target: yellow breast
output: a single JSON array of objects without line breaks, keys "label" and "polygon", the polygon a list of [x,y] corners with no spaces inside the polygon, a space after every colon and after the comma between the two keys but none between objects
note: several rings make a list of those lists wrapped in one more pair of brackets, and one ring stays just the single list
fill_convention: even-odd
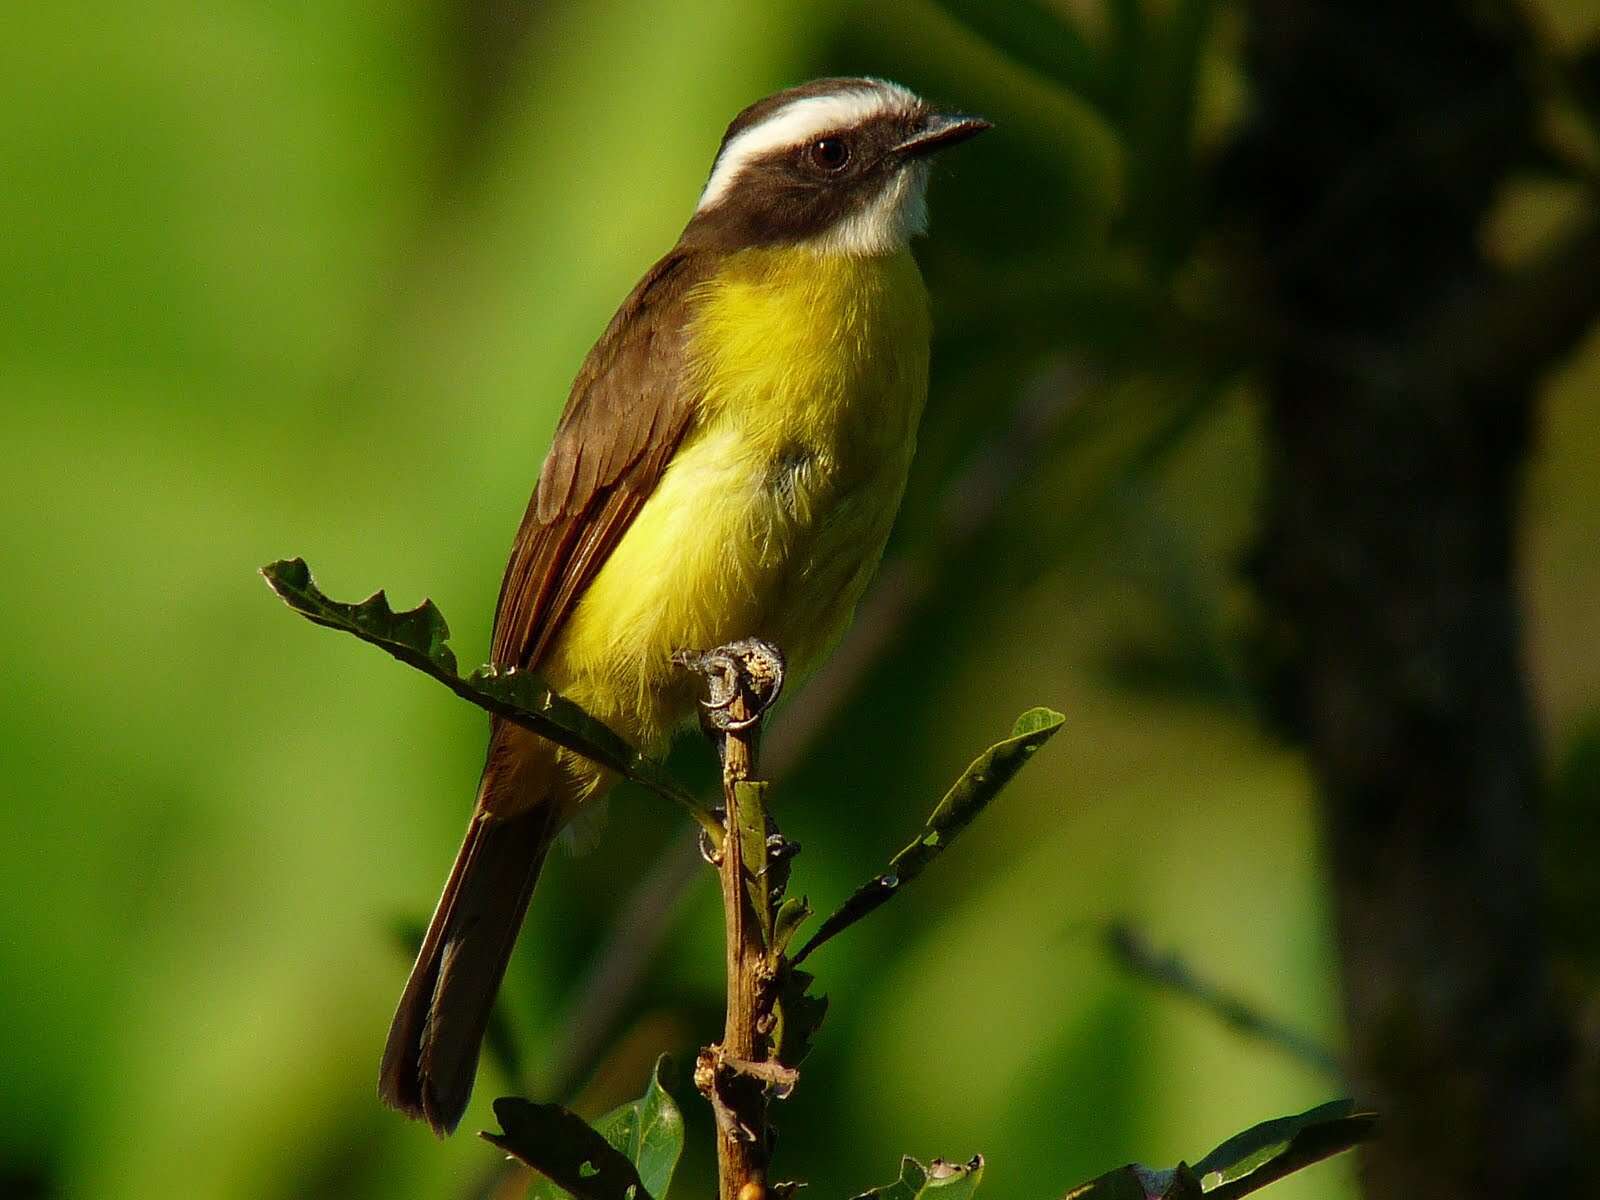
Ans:
[{"label": "yellow breast", "polygon": [[700,392],[697,421],[656,488],[575,609],[545,664],[550,683],[642,743],[655,744],[693,712],[694,689],[668,661],[674,649],[713,647],[748,635],[767,638],[786,652],[792,672],[805,672],[841,633],[879,559],[902,494],[926,392],[929,329],[927,297],[910,252],[874,258],[820,256],[800,247],[741,251],[694,294],[687,384]]}]

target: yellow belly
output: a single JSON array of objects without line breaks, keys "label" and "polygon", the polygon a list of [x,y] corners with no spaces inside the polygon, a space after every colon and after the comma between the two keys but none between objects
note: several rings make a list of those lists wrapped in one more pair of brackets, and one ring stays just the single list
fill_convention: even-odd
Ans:
[{"label": "yellow belly", "polygon": [[672,650],[716,646],[748,635],[766,638],[785,652],[792,673],[806,672],[842,633],[879,559],[901,499],[926,391],[929,328],[925,290],[910,252],[878,258],[820,257],[803,248],[742,251],[694,297],[690,381],[702,393],[700,416],[652,494],[576,607],[543,666],[551,684],[645,747],[654,747],[693,714],[697,690],[670,661]]}]

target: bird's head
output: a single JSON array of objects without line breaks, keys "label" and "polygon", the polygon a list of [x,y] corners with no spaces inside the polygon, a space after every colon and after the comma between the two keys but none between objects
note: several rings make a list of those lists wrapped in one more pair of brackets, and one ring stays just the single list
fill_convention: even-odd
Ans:
[{"label": "bird's head", "polygon": [[685,237],[728,247],[786,244],[803,245],[823,253],[866,255],[892,253],[926,228],[926,193],[929,155],[991,128],[981,117],[937,111],[904,87],[877,78],[826,78],[781,91],[750,105],[729,125]]}]

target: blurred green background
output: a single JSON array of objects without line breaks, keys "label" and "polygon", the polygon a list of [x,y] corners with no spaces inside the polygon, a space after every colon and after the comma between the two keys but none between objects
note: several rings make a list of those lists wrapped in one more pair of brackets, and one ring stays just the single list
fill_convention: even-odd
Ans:
[{"label": "blurred green background", "polygon": [[[463,1197],[496,1157],[471,1135],[440,1142],[376,1104],[376,1059],[407,965],[392,928],[429,910],[456,846],[483,749],[481,715],[370,649],[293,619],[254,574],[264,561],[303,553],[330,595],[438,601],[467,663],[483,658],[501,565],[573,372],[618,300],[684,223],[727,119],[756,96],[811,75],[866,70],[994,118],[999,131],[952,156],[933,185],[933,237],[921,247],[941,333],[923,453],[893,554],[925,544],[949,487],[1030,388],[1053,387],[1084,345],[1101,354],[1072,426],[909,630],[778,802],[784,829],[804,845],[795,887],[826,908],[888,856],[968,758],[1035,702],[1067,712],[1066,730],[917,890],[813,962],[833,1008],[798,1094],[783,1109],[779,1169],[836,1196],[893,1178],[899,1155],[987,1156],[995,1196],[1048,1195],[1121,1162],[1190,1159],[1241,1127],[1339,1095],[1340,1083],[1127,976],[1106,958],[1099,926],[1125,916],[1267,1009],[1337,1048],[1339,1004],[1306,766],[1261,728],[1234,647],[1253,604],[1234,571],[1254,529],[1259,433],[1249,382],[1185,360],[1152,298],[1214,290],[1203,253],[1166,256],[1162,245],[1193,245],[1189,189],[1246,105],[1239,13],[1217,5],[1185,79],[1150,68],[1193,104],[1180,173],[1142,191],[1140,146],[1088,104],[933,2],[763,2],[208,4],[19,6],[0,45],[0,552],[5,570],[0,751],[0,1194],[113,1197]],[[1549,382],[1521,539],[1537,708],[1556,753],[1600,712],[1600,342]],[[558,1055],[583,974],[638,877],[680,833],[679,817],[648,796],[622,792],[589,853],[557,856],[541,885],[507,989],[533,1075]],[[719,1028],[720,922],[709,871],[674,914],[669,939],[576,1102],[590,1113],[638,1090],[658,1049],[687,1058]],[[1503,195],[1483,237],[1512,259],[1572,209],[1572,192],[1532,176]],[[1600,4],[1551,0],[1532,8],[1552,45],[1576,44],[1600,29]],[[703,1194],[711,1167],[706,1116],[686,1086],[691,1150],[680,1194]],[[1348,1161],[1277,1185],[1282,1199],[1352,1195]],[[502,1080],[486,1069],[463,1129],[484,1128]],[[1097,37],[1100,4],[1057,5]],[[687,743],[678,760],[704,776],[707,751]]]}]

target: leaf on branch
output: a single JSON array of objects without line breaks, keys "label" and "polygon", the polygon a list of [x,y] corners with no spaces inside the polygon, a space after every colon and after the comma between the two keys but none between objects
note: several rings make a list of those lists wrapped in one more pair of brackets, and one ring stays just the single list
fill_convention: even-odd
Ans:
[{"label": "leaf on branch", "polygon": [[1332,1101],[1297,1115],[1264,1122],[1222,1143],[1194,1166],[1208,1198],[1222,1200],[1244,1196],[1284,1176],[1349,1149],[1374,1136],[1379,1116],[1371,1111],[1358,1111],[1353,1100]]},{"label": "leaf on branch", "polygon": [[811,1039],[822,1023],[828,1007],[828,997],[811,995],[807,990],[815,980],[810,973],[791,967],[784,972],[780,993],[774,1008],[776,1023],[772,1036],[773,1058],[789,1068],[797,1068],[811,1050]]},{"label": "leaf on branch", "polygon": [[644,787],[687,808],[718,839],[721,824],[657,762],[640,754],[621,736],[548,687],[535,673],[483,666],[464,677],[458,673],[456,657],[448,645],[449,627],[431,599],[414,609],[395,613],[382,590],[355,606],[331,600],[318,589],[303,558],[272,562],[260,570],[272,590],[292,609],[316,624],[355,635],[444,684],[460,697],[613,770]]},{"label": "leaf on branch", "polygon": [[601,1134],[575,1114],[557,1104],[542,1104],[509,1096],[495,1100],[493,1107],[503,1133],[480,1132],[484,1139],[533,1168],[544,1177],[527,1192],[530,1198],[574,1197],[578,1200],[650,1200],[651,1194],[644,1188],[636,1166]]},{"label": "leaf on branch", "polygon": [[925,1167],[910,1155],[902,1158],[900,1178],[894,1183],[873,1189],[858,1196],[853,1200],[914,1200],[937,1196],[937,1200],[966,1200],[974,1194],[981,1180],[985,1163],[980,1154],[965,1163],[952,1163],[938,1158]]},{"label": "leaf on branch", "polygon": [[658,1058],[645,1094],[637,1100],[621,1106],[597,1121],[595,1126],[609,1142],[633,1161],[648,1192],[655,1197],[665,1196],[683,1147],[684,1127],[679,1109],[663,1084],[672,1063],[667,1055]]},{"label": "leaf on branch", "polygon": [[1066,719],[1062,714],[1039,706],[1018,717],[1007,739],[992,746],[972,762],[932,812],[922,833],[891,859],[889,870],[864,884],[827,918],[792,960],[797,964],[826,942],[879,907],[917,876],[975,819],[1041,746],[1057,732]]},{"label": "leaf on branch", "polygon": [[352,634],[387,651],[396,658],[433,676],[457,676],[457,660],[447,644],[450,634],[443,615],[430,599],[413,609],[395,613],[382,589],[355,606],[331,600],[317,589],[305,560],[298,557],[269,564],[260,570],[272,590],[293,609],[315,623]]},{"label": "leaf on branch", "polygon": [[511,1098],[495,1100],[494,1109],[504,1133],[479,1135],[541,1174],[526,1194],[528,1200],[645,1200],[665,1196],[684,1144],[683,1117],[662,1082],[669,1060],[663,1055],[657,1062],[644,1096],[610,1111],[591,1126],[562,1106]]},{"label": "leaf on branch", "polygon": [[747,877],[745,882],[746,892],[764,938],[771,927],[771,902],[767,872],[767,836],[766,802],[767,782],[742,780],[734,783],[737,800],[736,809],[738,826],[737,833],[742,861]]},{"label": "leaf on branch", "polygon": [[1373,1136],[1377,1120],[1376,1114],[1357,1110],[1351,1100],[1341,1100],[1322,1105],[1297,1115],[1264,1122],[1226,1141],[1190,1168],[1185,1162],[1172,1169],[1158,1170],[1131,1163],[1070,1191],[1064,1200],[1235,1200],[1303,1168],[1351,1148]]},{"label": "leaf on branch", "polygon": [[775,957],[783,954],[798,929],[812,914],[812,910],[807,899],[803,897],[790,897],[784,900],[773,919],[773,937],[770,952]]},{"label": "leaf on branch", "polygon": [[1121,1167],[1067,1193],[1065,1200],[1200,1200],[1204,1194],[1198,1178],[1186,1164],[1180,1162],[1176,1168],[1158,1170],[1135,1164]]}]

